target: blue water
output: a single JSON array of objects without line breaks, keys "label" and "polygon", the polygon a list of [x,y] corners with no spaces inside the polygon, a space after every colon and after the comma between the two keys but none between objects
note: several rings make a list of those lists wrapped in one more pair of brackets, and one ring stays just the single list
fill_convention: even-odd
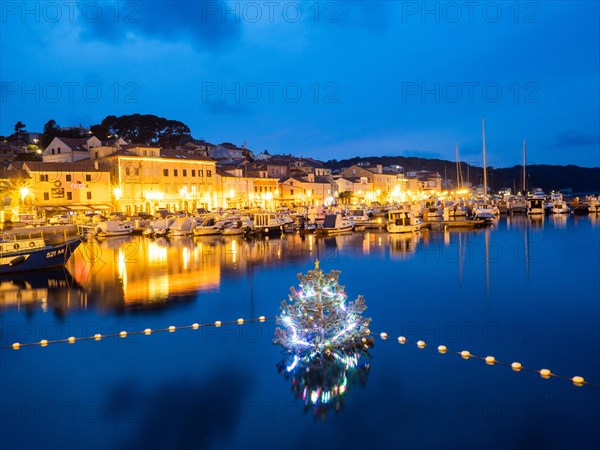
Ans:
[{"label": "blue water", "polygon": [[[595,449],[600,447],[600,389],[591,386],[575,387],[570,381],[523,371],[518,373],[503,365],[489,366],[477,359],[465,360],[452,352],[464,350],[510,363],[516,360],[531,369],[547,368],[562,377],[582,376],[588,381],[600,384],[600,220],[596,216],[532,219],[503,217],[492,229],[467,231],[423,231],[411,237],[376,231],[329,238],[291,236],[256,242],[210,237],[150,241],[139,236],[86,243],[69,262],[67,271],[24,275],[1,280],[1,345],[129,331],[276,315],[291,286],[298,284],[297,274],[313,268],[317,257],[323,270],[339,269],[350,301],[364,294],[373,333],[388,332],[388,340],[375,337],[375,346],[361,359],[362,377],[351,377],[340,404],[318,412],[293,393],[291,381],[277,371],[284,354],[272,341],[275,324],[271,321],[136,336],[0,350],[0,447],[10,449],[159,449],[196,448],[261,449],[350,448],[465,449],[496,448]],[[413,344],[421,338],[429,345],[423,350]],[[449,351],[442,356],[435,347],[444,343]],[[410,341],[403,346],[395,339],[402,334]]]}]

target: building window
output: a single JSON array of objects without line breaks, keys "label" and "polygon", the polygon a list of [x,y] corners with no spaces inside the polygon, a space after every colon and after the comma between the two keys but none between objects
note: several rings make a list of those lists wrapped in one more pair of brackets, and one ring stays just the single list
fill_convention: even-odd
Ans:
[{"label": "building window", "polygon": [[206,176],[210,178],[212,176],[212,172],[211,170],[207,170],[207,172]]},{"label": "building window", "polygon": [[72,192],[67,192],[66,195],[67,200],[72,200]]},{"label": "building window", "polygon": [[99,153],[98,152],[94,152],[95,155],[95,159],[99,159],[98,158]]},{"label": "building window", "polygon": [[66,180],[67,182],[71,182],[72,180],[72,176],[69,174],[66,175]]},{"label": "building window", "polygon": [[203,171],[204,170],[198,170],[198,177],[202,177],[204,176]]},{"label": "building window", "polygon": [[191,172],[191,176],[194,177],[196,176],[196,172],[195,169],[192,169]]},{"label": "building window", "polygon": [[92,179],[90,174],[86,174],[85,178],[86,180],[86,182],[91,182]]},{"label": "building window", "polygon": [[59,147],[57,150],[58,155],[59,154],[61,153],[61,149]]},{"label": "building window", "polygon": [[186,177],[187,177],[187,171],[188,170],[184,169],[181,171],[183,172],[183,176]]},{"label": "building window", "polygon": [[48,176],[47,174],[43,174],[41,175],[40,176],[40,182],[45,182],[49,181]]},{"label": "building window", "polygon": [[87,200],[91,200],[92,198],[92,192],[87,191],[89,192],[86,193],[87,199]]},{"label": "building window", "polygon": [[169,176],[168,169],[163,169],[163,175],[165,176]]},{"label": "building window", "polygon": [[44,200],[47,201],[49,200],[49,194],[48,192],[44,192],[43,195]]},{"label": "building window", "polygon": [[293,196],[294,194],[294,190],[292,189],[290,189],[290,195]]},{"label": "building window", "polygon": [[174,169],[174,176],[177,177],[178,175],[178,169]]}]

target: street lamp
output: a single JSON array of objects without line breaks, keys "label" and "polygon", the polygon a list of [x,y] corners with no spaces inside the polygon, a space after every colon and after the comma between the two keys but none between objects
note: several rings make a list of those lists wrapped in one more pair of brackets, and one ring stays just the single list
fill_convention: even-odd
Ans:
[{"label": "street lamp", "polygon": [[30,192],[29,188],[25,187],[21,187],[20,189],[21,201],[24,202],[26,197],[30,194]]}]

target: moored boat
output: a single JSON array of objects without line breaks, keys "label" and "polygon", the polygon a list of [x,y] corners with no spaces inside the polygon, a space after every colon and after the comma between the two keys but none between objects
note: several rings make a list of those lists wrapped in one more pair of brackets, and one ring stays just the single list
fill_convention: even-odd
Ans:
[{"label": "moored boat", "polygon": [[63,266],[81,242],[80,236],[72,229],[64,229],[57,232],[46,231],[26,233],[21,233],[14,229],[10,234],[6,233],[0,236],[0,274],[44,269]]},{"label": "moored boat", "polygon": [[320,235],[333,235],[352,231],[354,223],[349,220],[345,218],[340,214],[330,214],[325,216],[324,220],[323,225],[315,230],[315,234]]},{"label": "moored boat", "polygon": [[411,211],[403,210],[393,210],[388,213],[389,221],[387,225],[387,231],[390,233],[408,233],[418,231],[422,225],[422,221],[414,216],[414,215]]},{"label": "moored boat", "polygon": [[107,221],[99,222],[96,227],[89,230],[89,233],[98,237],[104,237],[121,236],[128,235],[132,234],[134,227],[130,222],[125,222],[117,220],[109,220]]}]

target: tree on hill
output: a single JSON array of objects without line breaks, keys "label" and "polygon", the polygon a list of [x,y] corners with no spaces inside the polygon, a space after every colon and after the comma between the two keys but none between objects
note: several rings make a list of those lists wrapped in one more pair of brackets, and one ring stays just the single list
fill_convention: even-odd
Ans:
[{"label": "tree on hill", "polygon": [[183,139],[192,137],[189,127],[180,121],[167,119],[153,115],[132,114],[128,115],[118,116],[110,115],[104,118],[101,123],[91,127],[91,131],[100,139],[105,139],[112,136],[118,136],[133,143],[149,145],[157,145],[161,147],[176,147]]}]

